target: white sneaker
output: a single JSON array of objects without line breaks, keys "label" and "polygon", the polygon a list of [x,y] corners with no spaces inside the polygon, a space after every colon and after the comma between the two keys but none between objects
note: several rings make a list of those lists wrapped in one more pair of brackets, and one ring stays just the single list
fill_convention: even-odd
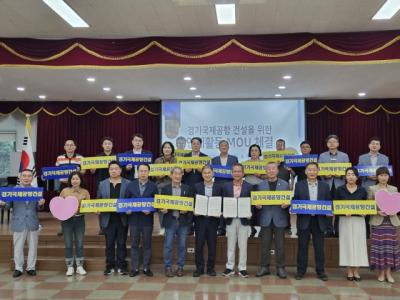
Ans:
[{"label": "white sneaker", "polygon": [[72,276],[75,272],[74,267],[70,266],[72,267],[68,267],[67,269],[66,276]]},{"label": "white sneaker", "polygon": [[77,274],[82,275],[86,275],[87,273],[83,267],[82,266],[78,266],[76,270]]}]

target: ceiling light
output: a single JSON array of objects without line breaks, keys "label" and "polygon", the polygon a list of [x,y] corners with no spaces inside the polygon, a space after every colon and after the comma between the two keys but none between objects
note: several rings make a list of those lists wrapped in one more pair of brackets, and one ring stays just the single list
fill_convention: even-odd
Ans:
[{"label": "ceiling light", "polygon": [[185,81],[190,81],[193,79],[189,76],[187,76],[182,79]]},{"label": "ceiling light", "polygon": [[93,77],[89,77],[85,79],[89,82],[94,82],[97,80]]},{"label": "ceiling light", "polygon": [[364,92],[359,92],[358,95],[360,97],[365,97],[366,95],[366,93]]},{"label": "ceiling light", "polygon": [[47,98],[46,95],[42,95],[44,94],[40,95],[39,94],[38,98],[43,100]]},{"label": "ceiling light", "polygon": [[15,89],[18,89],[16,90],[22,92],[25,91],[25,87],[19,86]]},{"label": "ceiling light", "polygon": [[279,94],[275,94],[275,97],[281,97],[283,95]]},{"label": "ceiling light", "polygon": [[122,95],[116,95],[116,99],[120,100],[124,98],[124,96]]},{"label": "ceiling light", "polygon": [[103,87],[103,91],[107,92],[111,91],[111,88],[109,87]]},{"label": "ceiling light", "polygon": [[284,80],[288,80],[292,79],[292,76],[290,75],[286,75],[282,77]]},{"label": "ceiling light", "polygon": [[286,86],[278,86],[278,89],[282,90],[286,89]]},{"label": "ceiling light", "polygon": [[372,20],[388,20],[392,18],[397,12],[400,8],[400,0],[387,0],[380,8],[377,12],[372,18]]},{"label": "ceiling light", "polygon": [[71,8],[71,7],[62,0],[44,0],[42,1],[46,4],[56,13],[74,28],[86,28],[90,26]]},{"label": "ceiling light", "polygon": [[201,98],[201,95],[195,95],[195,98]]},{"label": "ceiling light", "polygon": [[195,87],[192,87],[188,88],[192,91],[194,91],[198,89]]},{"label": "ceiling light", "polygon": [[216,13],[217,17],[217,21],[219,25],[233,25],[236,23],[235,10],[235,4],[215,4]]}]

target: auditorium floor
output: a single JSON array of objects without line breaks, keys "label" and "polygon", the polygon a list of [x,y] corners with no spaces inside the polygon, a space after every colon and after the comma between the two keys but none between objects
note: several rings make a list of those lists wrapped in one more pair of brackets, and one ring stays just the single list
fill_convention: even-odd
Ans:
[{"label": "auditorium floor", "polygon": [[[240,300],[249,299],[253,300],[262,299],[274,300],[299,299],[315,300],[342,299],[356,300],[373,299],[400,299],[400,275],[396,276],[397,282],[393,285],[386,283],[380,283],[375,280],[373,274],[367,270],[363,270],[362,275],[364,280],[359,283],[349,282],[344,279],[342,269],[328,269],[329,281],[325,282],[316,279],[311,272],[303,281],[297,281],[293,278],[294,268],[289,268],[290,278],[285,280],[278,279],[274,276],[268,276],[261,279],[254,277],[255,268],[250,269],[250,277],[246,279],[236,277],[226,278],[219,276],[213,278],[205,276],[198,278],[191,277],[192,267],[188,267],[185,276],[181,278],[167,278],[162,275],[162,266],[154,266],[155,276],[151,278],[140,275],[134,278],[116,275],[106,277],[100,272],[90,272],[87,276],[81,277],[77,276],[68,278],[60,271],[38,271],[37,277],[30,277],[26,274],[15,280],[11,278],[12,273],[7,265],[3,264],[0,267],[0,299],[138,299],[160,299],[164,300],[175,299],[236,299]],[[221,265],[218,271],[222,271],[223,267]]]}]

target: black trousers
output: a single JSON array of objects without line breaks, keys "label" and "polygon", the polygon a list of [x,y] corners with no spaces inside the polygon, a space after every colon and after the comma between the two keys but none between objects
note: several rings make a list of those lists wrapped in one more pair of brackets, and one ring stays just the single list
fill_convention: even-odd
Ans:
[{"label": "black trousers", "polygon": [[318,216],[312,216],[310,219],[310,223],[308,228],[304,230],[298,229],[298,243],[297,266],[297,270],[298,274],[303,275],[306,273],[308,264],[308,247],[311,235],[314,249],[315,256],[316,274],[324,274],[325,272],[324,236],[324,232],[321,231],[319,225],[318,220]]},{"label": "black trousers", "polygon": [[144,226],[141,224],[139,225],[130,225],[131,247],[131,267],[132,271],[138,270],[140,265],[139,258],[140,253],[139,252],[139,248],[140,242],[142,239],[143,251],[143,270],[150,270],[152,247],[152,238],[153,226]]},{"label": "black trousers", "polygon": [[271,254],[272,242],[274,240],[275,247],[276,267],[285,267],[285,227],[276,227],[272,224],[269,226],[262,226],[260,234],[261,236],[261,248],[260,267],[266,267],[270,265],[271,258]]},{"label": "black trousers", "polygon": [[[127,250],[126,246],[128,227],[123,225],[119,217],[115,219],[110,219],[109,223],[107,227],[103,228],[104,233],[106,242],[106,248],[105,252],[106,256],[106,269],[111,269],[116,267],[123,270],[127,270],[127,264],[126,260]],[[117,249],[117,254],[116,252],[115,245]]]},{"label": "black trousers", "polygon": [[216,252],[217,234],[217,230],[219,222],[219,219],[211,217],[199,217],[195,222],[195,259],[196,269],[201,272],[204,272],[205,263],[204,260],[204,247],[207,241],[208,256],[207,261],[207,271],[214,270],[215,264]]}]

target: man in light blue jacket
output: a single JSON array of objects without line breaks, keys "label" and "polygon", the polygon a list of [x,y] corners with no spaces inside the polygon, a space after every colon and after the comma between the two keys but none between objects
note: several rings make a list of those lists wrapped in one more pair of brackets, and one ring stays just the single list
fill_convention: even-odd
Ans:
[{"label": "man in light blue jacket", "polygon": [[[370,139],[368,146],[370,151],[370,152],[359,156],[358,165],[361,166],[385,166],[389,165],[389,158],[385,155],[378,152],[381,148],[381,142],[378,137],[374,137]],[[367,177],[362,177],[362,186],[368,190],[368,187],[376,184],[376,176],[369,176]]]},{"label": "man in light blue jacket", "polygon": [[[35,276],[36,274],[37,247],[38,243],[39,227],[38,209],[45,204],[45,200],[42,199],[38,201],[17,201],[5,202],[0,200],[0,206],[5,206],[7,210],[12,208],[11,230],[13,233],[13,242],[14,254],[15,270],[13,276],[15,278],[19,277],[23,274],[24,258],[24,249],[25,241],[27,240],[29,248],[26,271],[28,275]],[[26,169],[21,172],[20,181],[21,179],[21,187],[30,187],[33,179],[33,174],[32,170]]]}]

